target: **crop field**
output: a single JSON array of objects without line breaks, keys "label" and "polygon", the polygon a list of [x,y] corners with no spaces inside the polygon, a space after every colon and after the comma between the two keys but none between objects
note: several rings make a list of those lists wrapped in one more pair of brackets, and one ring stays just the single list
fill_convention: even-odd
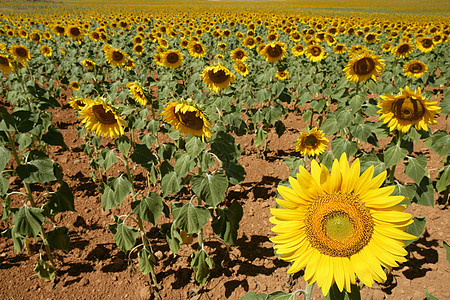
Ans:
[{"label": "crop field", "polygon": [[446,1],[382,1],[360,2],[334,1],[133,1],[62,1],[1,1],[0,6],[0,299],[9,299],[321,299],[450,299],[449,195],[450,191],[450,88],[450,4]]}]

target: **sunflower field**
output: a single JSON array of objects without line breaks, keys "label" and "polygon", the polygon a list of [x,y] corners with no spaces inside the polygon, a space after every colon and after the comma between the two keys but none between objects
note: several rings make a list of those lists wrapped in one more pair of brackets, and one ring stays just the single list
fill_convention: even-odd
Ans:
[{"label": "sunflower field", "polygon": [[419,1],[401,2],[374,1],[368,6],[330,1],[282,2],[234,1],[194,1],[188,5],[172,1],[124,3],[117,1],[69,1],[0,2],[0,214],[0,251],[1,297],[7,299],[102,299],[106,297],[154,299],[448,299],[450,252],[449,245],[450,141],[448,116],[450,112],[450,7],[446,1],[438,1],[423,9]]}]

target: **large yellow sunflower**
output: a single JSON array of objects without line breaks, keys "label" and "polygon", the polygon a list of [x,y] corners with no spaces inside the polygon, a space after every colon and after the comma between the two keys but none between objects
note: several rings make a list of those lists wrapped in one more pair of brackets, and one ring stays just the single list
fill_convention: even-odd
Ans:
[{"label": "large yellow sunflower", "polygon": [[395,58],[405,58],[414,51],[414,46],[410,43],[408,41],[397,46],[392,49],[392,53],[397,57]]},{"label": "large yellow sunflower", "polygon": [[432,38],[424,37],[422,37],[418,39],[417,38],[415,42],[416,46],[421,52],[426,53],[431,51],[435,48],[435,44]]},{"label": "large yellow sunflower", "polygon": [[225,67],[219,64],[215,66],[206,66],[201,75],[203,80],[208,86],[212,91],[218,92],[228,87],[231,83],[235,81],[235,75],[232,73]]},{"label": "large yellow sunflower", "polygon": [[169,68],[174,69],[180,67],[183,62],[183,54],[177,50],[167,50],[169,51],[165,51],[162,55],[162,61],[163,65]]},{"label": "large yellow sunflower", "polygon": [[124,128],[126,125],[124,119],[119,116],[116,112],[113,107],[101,100],[93,100],[92,102],[88,103],[80,110],[79,109],[80,115],[79,117],[83,123],[86,123],[86,128],[90,131],[94,132],[100,136],[111,137],[115,137],[124,134]]},{"label": "large yellow sunflower", "polygon": [[127,57],[125,53],[121,50],[120,49],[108,48],[106,52],[105,51],[106,59],[110,65],[111,64],[113,66],[122,66],[126,63],[127,59]]},{"label": "large yellow sunflower", "polygon": [[47,57],[51,57],[53,53],[52,48],[50,46],[46,45],[42,45],[40,48],[41,53],[45,56]]},{"label": "large yellow sunflower", "polygon": [[203,142],[205,138],[210,138],[211,135],[210,124],[202,110],[193,101],[189,99],[190,100],[182,100],[168,103],[168,105],[161,114],[163,117],[163,121],[171,125],[175,129],[179,130],[180,134],[190,134],[201,137],[202,137]]},{"label": "large yellow sunflower", "polygon": [[261,55],[263,55],[264,56],[266,61],[272,63],[277,62],[283,59],[286,53],[286,44],[283,42],[278,41],[276,42],[267,44],[261,51]]},{"label": "large yellow sunflower", "polygon": [[75,25],[73,26],[69,26],[66,32],[67,36],[71,38],[73,40],[77,41],[81,41],[83,38],[83,33],[81,28]]},{"label": "large yellow sunflower", "polygon": [[138,82],[130,82],[125,86],[129,89],[131,96],[132,94],[133,99],[140,103],[143,107],[144,106],[147,104],[148,100],[143,89]]},{"label": "large yellow sunflower", "polygon": [[436,124],[435,116],[440,112],[441,108],[435,105],[438,102],[429,102],[422,97],[420,88],[416,91],[411,91],[407,85],[405,89],[401,89],[401,95],[380,95],[381,100],[377,106],[381,109],[377,112],[383,114],[378,118],[381,120],[388,126],[391,131],[396,129],[405,133],[409,130],[411,126],[415,126],[418,130],[422,129],[428,131],[427,124]]},{"label": "large yellow sunflower", "polygon": [[301,44],[299,44],[295,45],[295,46],[291,48],[292,54],[295,56],[299,56],[303,55],[305,51],[305,47]]},{"label": "large yellow sunflower", "polygon": [[347,48],[346,45],[339,43],[340,44],[336,44],[333,48],[333,52],[336,54],[343,54],[347,52]]},{"label": "large yellow sunflower", "polygon": [[323,49],[320,45],[316,45],[312,44],[314,45],[309,45],[305,51],[305,54],[309,60],[310,59],[313,62],[318,62],[325,58],[327,56],[327,52],[323,50]]},{"label": "large yellow sunflower", "polygon": [[309,132],[304,132],[300,133],[296,145],[296,151],[301,153],[302,155],[311,156],[318,155],[322,153],[326,150],[328,141],[329,141],[325,136],[325,135],[322,131],[317,129],[318,128],[314,128]]},{"label": "large yellow sunflower", "polygon": [[356,283],[355,274],[363,284],[371,287],[374,281],[382,282],[387,279],[382,267],[389,269],[398,266],[397,262],[406,262],[405,240],[417,238],[403,231],[412,223],[411,215],[403,212],[405,207],[398,204],[406,198],[402,196],[391,196],[395,186],[380,187],[386,178],[386,171],[373,178],[374,167],[370,166],[364,173],[360,175],[360,162],[357,158],[350,167],[345,152],[339,160],[335,159],[330,173],[326,167],[312,160],[310,173],[301,165],[296,178],[290,177],[289,182],[292,188],[279,185],[277,190],[284,199],[275,199],[282,208],[272,208],[270,222],[276,225],[271,230],[278,235],[269,239],[276,244],[274,247],[283,260],[293,262],[287,273],[296,273],[305,268],[304,277],[308,284],[316,282],[326,296],[334,282],[340,291],[346,290],[351,293],[351,285]]},{"label": "large yellow sunflower", "polygon": [[25,62],[29,60],[30,60],[31,57],[30,52],[27,47],[26,47],[22,45],[14,45],[10,48],[10,52],[13,58],[20,61]]},{"label": "large yellow sunflower", "polygon": [[347,65],[343,70],[346,74],[346,76],[350,81],[357,82],[365,81],[370,78],[376,81],[376,77],[380,75],[384,67],[384,60],[379,58],[382,56],[373,55],[368,52],[363,52],[363,53],[351,59]]},{"label": "large yellow sunflower", "polygon": [[427,72],[428,68],[426,64],[421,62],[417,60],[414,60],[407,63],[403,66],[403,72],[404,72],[406,76],[419,78],[420,77]]}]

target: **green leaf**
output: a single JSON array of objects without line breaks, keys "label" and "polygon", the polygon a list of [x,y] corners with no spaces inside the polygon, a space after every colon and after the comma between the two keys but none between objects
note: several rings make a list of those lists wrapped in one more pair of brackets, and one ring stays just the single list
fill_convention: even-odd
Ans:
[{"label": "green leaf", "polygon": [[24,205],[14,214],[13,219],[14,227],[13,232],[26,236],[31,237],[36,237],[41,231],[41,226],[45,218],[43,214],[44,209],[29,207]]},{"label": "green leaf", "polygon": [[143,248],[144,249],[139,250],[138,253],[138,262],[139,268],[143,274],[148,274],[153,271],[154,267],[154,263],[156,262],[156,259],[154,255]]},{"label": "green leaf", "polygon": [[[157,151],[158,152],[158,156],[163,160],[165,160],[170,161],[170,160],[175,152],[176,152],[176,147],[174,144],[170,143],[165,143],[160,146]],[[178,131],[179,130],[175,131],[178,132]]]},{"label": "green leaf", "polygon": [[272,124],[276,122],[280,117],[282,113],[282,109],[281,107],[269,106],[265,112],[265,120],[266,120],[268,124]]},{"label": "green leaf", "polygon": [[383,171],[385,170],[384,165],[382,161],[380,161],[378,157],[374,151],[370,152],[372,153],[365,154],[360,157],[360,163],[361,173],[368,169],[370,166],[374,166],[374,172],[373,176],[375,176],[379,174]]},{"label": "green leaf", "polygon": [[267,295],[267,300],[296,300],[295,293],[286,293],[282,291],[276,291]]},{"label": "green leaf", "polygon": [[7,193],[9,186],[9,181],[4,177],[0,175],[0,196],[2,197]]},{"label": "green leaf", "polygon": [[107,148],[103,148],[100,153],[98,160],[99,165],[104,167],[105,171],[106,171],[118,161],[118,159],[115,153],[111,150]]},{"label": "green leaf", "polygon": [[338,158],[340,158],[344,151],[347,155],[347,157],[349,157],[355,155],[358,149],[358,145],[357,143],[353,141],[349,141],[340,137],[336,137],[331,141],[332,151],[334,156]]},{"label": "green leaf", "polygon": [[439,300],[439,299],[430,294],[426,288],[426,295],[425,300]]},{"label": "green leaf", "polygon": [[138,235],[138,231],[132,227],[127,226],[122,223],[121,223],[117,225],[116,232],[113,238],[119,248],[124,252],[126,252],[134,246],[136,242],[136,239]]},{"label": "green leaf", "polygon": [[130,157],[132,161],[139,164],[143,167],[148,170],[150,169],[152,165],[157,164],[157,160],[155,156],[152,152],[146,145],[142,144],[137,144],[132,155]]},{"label": "green leaf", "polygon": [[189,234],[196,233],[207,224],[208,220],[210,216],[208,209],[202,206],[195,206],[191,203],[183,204],[179,202],[173,202],[171,206],[172,210],[172,214],[175,220],[177,227],[185,231]]},{"label": "green leaf", "polygon": [[238,202],[234,202],[229,208],[216,208],[217,217],[214,217],[212,223],[212,227],[215,233],[226,243],[230,245],[235,245],[237,238],[237,232],[239,227],[239,223],[243,215],[243,211],[242,207]]},{"label": "green leaf", "polygon": [[222,162],[236,160],[238,159],[241,153],[240,145],[237,144],[234,138],[230,135],[224,132],[220,131],[216,136],[211,144],[211,150]]},{"label": "green leaf", "polygon": [[172,194],[179,192],[183,186],[181,177],[175,172],[171,171],[164,175],[161,181],[161,188],[163,192],[163,196],[165,197]]},{"label": "green leaf", "polygon": [[185,176],[186,174],[194,168],[196,164],[194,159],[187,153],[183,153],[181,156],[176,159],[175,168],[174,166],[174,171],[181,177]]},{"label": "green leaf", "polygon": [[55,227],[53,231],[48,232],[47,239],[48,237],[48,242],[51,247],[55,249],[62,250],[66,250],[66,252],[69,248],[70,240],[68,233],[68,228],[66,227]]},{"label": "green leaf", "polygon": [[424,141],[424,144],[429,147],[439,155],[442,156],[448,156],[449,154],[448,148],[449,150],[450,148],[450,136],[447,132],[443,130],[439,130],[434,133],[430,138]]},{"label": "green leaf", "polygon": [[55,268],[54,268],[50,265],[40,258],[35,267],[34,270],[38,275],[39,278],[50,280],[55,276],[56,272]]},{"label": "green leaf", "polygon": [[247,293],[247,294],[240,298],[240,300],[265,300],[267,299],[267,295],[263,293],[259,293],[252,291],[250,292]]},{"label": "green leaf", "polygon": [[223,162],[223,166],[222,167],[225,171],[228,177],[230,184],[234,185],[242,183],[244,181],[246,173],[245,169],[242,166],[237,160],[232,160],[234,161],[227,161]]},{"label": "green leaf", "polygon": [[186,145],[185,143],[186,152],[189,154],[191,158],[195,158],[196,157],[205,149],[206,145],[200,138],[195,136],[189,135],[186,139]]},{"label": "green leaf", "polygon": [[405,174],[412,179],[418,184],[421,182],[422,178],[426,175],[427,170],[426,172],[427,159],[425,155],[421,155],[415,158],[409,158],[407,162],[405,162]]},{"label": "green leaf", "polygon": [[339,128],[338,122],[336,118],[336,114],[334,113],[329,113],[320,128],[325,134],[330,135],[330,136],[335,134],[338,132]]},{"label": "green leaf", "polygon": [[53,164],[51,160],[47,155],[42,152],[36,150],[32,150],[28,156],[28,162],[24,164],[20,165],[16,168],[17,173],[22,180],[27,183],[39,183],[50,182],[56,180],[53,171]]},{"label": "green leaf", "polygon": [[259,127],[256,132],[255,141],[255,146],[258,147],[262,144],[265,139],[267,139],[268,136],[268,132],[263,129],[263,127]]},{"label": "green leaf", "polygon": [[408,152],[406,149],[404,149],[397,145],[393,145],[389,146],[389,144],[384,151],[384,159],[385,167],[388,168],[399,163],[400,162],[405,158]]},{"label": "green leaf", "polygon": [[50,197],[48,204],[49,208],[56,212],[75,211],[74,202],[74,197],[71,189],[66,182],[62,182],[59,189]]},{"label": "green leaf", "polygon": [[436,181],[436,189],[438,193],[440,193],[446,189],[450,184],[450,165],[447,165],[440,171],[438,179]]},{"label": "green leaf", "polygon": [[63,150],[69,150],[68,146],[65,144],[63,135],[61,133],[57,127],[53,125],[52,124],[49,128],[48,132],[46,133],[42,136],[42,140],[46,143],[50,145],[58,146],[62,147]]},{"label": "green leaf", "polygon": [[112,177],[108,178],[108,182],[104,188],[103,195],[102,193],[101,200],[103,210],[107,210],[119,205],[121,205],[124,199],[131,191],[132,185],[128,179],[123,175],[119,176],[121,177],[116,178]]},{"label": "green leaf", "polygon": [[343,129],[349,127],[352,121],[355,117],[354,113],[352,111],[348,110],[343,110],[337,114],[336,118],[339,129]]},{"label": "green leaf", "polygon": [[116,138],[114,142],[117,147],[122,154],[126,157],[128,157],[128,154],[131,147],[131,144],[129,139],[126,135],[122,135],[117,138]]},{"label": "green leaf", "polygon": [[443,241],[443,246],[446,252],[446,259],[449,264],[450,264],[450,245],[445,241]]},{"label": "green leaf", "polygon": [[214,263],[212,259],[206,252],[206,251],[202,249],[202,250],[194,252],[191,256],[192,257],[191,266],[192,268],[196,270],[195,278],[197,282],[201,285],[205,284],[210,272],[214,267]]},{"label": "green leaf", "polygon": [[416,184],[405,184],[397,183],[394,191],[392,195],[399,195],[408,198],[399,204],[405,204],[410,205],[413,198],[415,197],[417,186]]},{"label": "green leaf", "polygon": [[432,182],[429,177],[424,177],[421,181],[417,188],[416,193],[415,201],[420,205],[426,206],[430,206],[434,207],[434,190]]},{"label": "green leaf", "polygon": [[194,176],[191,181],[191,185],[194,192],[199,198],[203,200],[211,206],[215,208],[220,203],[224,200],[225,193],[228,187],[228,180],[227,176],[223,173],[217,173],[217,172],[213,175],[209,174],[201,175]]},{"label": "green leaf", "polygon": [[4,170],[7,164],[10,160],[11,159],[11,155],[10,153],[5,147],[1,146],[0,147],[0,173]]},{"label": "green leaf", "polygon": [[356,285],[351,284],[351,291],[349,294],[344,288],[342,292],[338,288],[336,283],[334,283],[331,287],[328,294],[324,297],[328,300],[361,300],[361,297],[359,289]]},{"label": "green leaf", "polygon": [[164,233],[170,249],[175,256],[178,252],[180,248],[180,244],[183,242],[181,237],[176,228],[176,227],[175,223],[168,223],[161,225],[161,231]]},{"label": "green leaf", "polygon": [[420,238],[420,237],[424,231],[426,223],[426,218],[424,217],[414,217],[413,220],[414,222],[407,227],[406,232],[411,234],[417,237],[416,239],[406,241],[406,246],[407,246]]},{"label": "green leaf", "polygon": [[131,207],[134,213],[139,216],[142,220],[150,222],[156,226],[156,222],[163,210],[163,205],[161,196],[154,192],[150,192],[149,196],[142,199],[143,200],[138,200],[131,203]]}]

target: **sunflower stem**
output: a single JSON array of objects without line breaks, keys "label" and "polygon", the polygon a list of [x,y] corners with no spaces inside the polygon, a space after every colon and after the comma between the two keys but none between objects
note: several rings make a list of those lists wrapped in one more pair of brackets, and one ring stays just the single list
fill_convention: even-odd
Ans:
[{"label": "sunflower stem", "polygon": [[304,300],[311,300],[312,295],[312,291],[315,284],[315,282],[311,283],[313,284],[307,284],[305,290],[303,291],[304,295]]},{"label": "sunflower stem", "polygon": [[[394,182],[395,176],[395,172],[397,165],[398,164],[396,164],[392,166],[390,171],[389,174],[389,182],[392,183]],[[396,145],[399,147],[400,147],[402,138],[403,136],[403,132],[401,131],[399,131],[397,137],[397,141]]]}]

